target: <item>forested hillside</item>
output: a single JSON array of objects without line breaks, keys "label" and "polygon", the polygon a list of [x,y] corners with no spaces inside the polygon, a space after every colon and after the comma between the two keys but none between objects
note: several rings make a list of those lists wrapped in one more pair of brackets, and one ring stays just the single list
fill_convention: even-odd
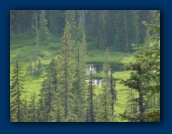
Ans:
[{"label": "forested hillside", "polygon": [[160,122],[160,12],[156,10],[11,10],[10,13],[10,121],[15,122]]}]

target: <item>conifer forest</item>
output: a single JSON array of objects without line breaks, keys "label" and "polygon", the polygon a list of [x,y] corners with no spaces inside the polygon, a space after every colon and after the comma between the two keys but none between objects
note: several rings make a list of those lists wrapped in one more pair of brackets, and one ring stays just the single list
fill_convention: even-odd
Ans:
[{"label": "conifer forest", "polygon": [[13,122],[160,122],[160,10],[10,10],[10,103],[10,121]]}]

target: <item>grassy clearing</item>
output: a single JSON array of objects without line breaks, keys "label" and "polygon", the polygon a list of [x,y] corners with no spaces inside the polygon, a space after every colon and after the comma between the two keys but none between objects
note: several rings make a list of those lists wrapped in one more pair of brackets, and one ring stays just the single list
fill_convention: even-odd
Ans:
[{"label": "grassy clearing", "polygon": [[121,79],[125,80],[129,78],[130,74],[130,71],[124,71],[120,72],[115,72],[113,75],[113,77],[117,79]]},{"label": "grassy clearing", "polygon": [[[118,52],[110,51],[109,62],[112,63],[110,62],[115,63],[121,63],[119,62],[123,63],[126,63],[132,60],[132,55],[128,53],[122,53]],[[93,49],[95,50],[90,50],[88,51],[88,55],[87,62],[102,62],[102,64],[105,60],[105,57],[104,56],[105,50],[99,50]]]}]

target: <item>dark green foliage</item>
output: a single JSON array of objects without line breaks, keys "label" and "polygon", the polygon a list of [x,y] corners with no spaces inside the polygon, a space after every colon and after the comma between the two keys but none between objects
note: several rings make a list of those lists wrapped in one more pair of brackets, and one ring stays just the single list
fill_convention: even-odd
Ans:
[{"label": "dark green foliage", "polygon": [[[87,98],[86,96],[87,100],[86,108],[87,112],[86,117],[86,122],[95,122],[96,121],[95,118],[95,100],[94,102],[95,96],[93,82],[93,71],[91,68],[90,72],[89,87],[88,86]],[[93,69],[93,66],[92,67]]]},{"label": "dark green foliage", "polygon": [[49,71],[47,73],[47,79],[45,80],[45,84],[43,88],[42,86],[43,93],[44,99],[43,97],[44,105],[44,111],[46,119],[45,121],[50,122],[52,121],[52,117],[51,113],[53,108],[52,99],[54,94],[54,90],[52,86],[52,78]]},{"label": "dark green foliage", "polygon": [[[38,115],[38,122],[46,122],[46,114],[44,108],[45,110],[45,104],[44,97],[44,93],[43,88],[40,90],[39,98],[40,96],[39,100],[38,104],[39,102]],[[44,87],[45,84],[45,80],[42,84],[42,87]]]},{"label": "dark green foliage", "polygon": [[49,35],[50,37],[49,31],[47,25],[47,20],[45,16],[46,16],[46,11],[45,10],[41,10],[40,17],[40,22],[39,35],[39,39],[42,45],[47,45],[49,40]]},{"label": "dark green foliage", "polygon": [[52,89],[54,90],[53,93],[54,93],[52,97],[52,115],[54,119],[54,121],[60,122],[64,121],[64,110],[62,104],[63,104],[62,101],[63,100],[62,97],[62,93],[63,93],[61,88],[58,88],[58,78],[57,61],[54,59],[53,59],[50,64],[49,67],[50,73],[51,71],[52,83]]},{"label": "dark green foliage", "polygon": [[39,58],[37,67],[39,71],[43,68],[42,67],[41,60]]},{"label": "dark green foliage", "polygon": [[37,99],[36,101],[37,96],[35,91],[33,88],[33,90],[30,97],[30,101],[28,107],[29,105],[28,109],[29,107],[29,121],[32,122],[37,122],[38,114],[37,116],[38,110],[37,106],[38,108]]},{"label": "dark green foliage", "polygon": [[130,51],[131,49],[131,44],[134,43],[138,43],[138,24],[137,24],[138,22],[137,11],[132,10],[126,11],[128,10],[124,10],[122,11],[117,11],[115,25],[116,25],[115,30],[116,34],[115,35],[115,50],[122,51]]},{"label": "dark green foliage", "polygon": [[[144,79],[144,77],[145,73],[149,70],[146,68],[144,68],[144,62],[142,61],[136,61],[138,60],[137,58],[135,63],[131,63],[128,67],[130,69],[134,71],[136,71],[131,73],[130,79],[128,79],[125,81],[123,81],[124,85],[129,87],[130,88],[134,89],[138,92],[139,96],[138,98],[132,100],[132,101],[136,101],[138,103],[139,109],[139,116],[137,117],[140,122],[144,122],[144,118],[143,116],[145,109],[144,103],[145,101],[146,89],[145,85],[149,82],[148,80]],[[142,60],[141,57],[140,60]]]},{"label": "dark green foliage", "polygon": [[62,38],[62,43],[61,50],[59,58],[58,71],[58,81],[59,79],[58,89],[61,89],[62,91],[64,111],[65,115],[64,113],[65,120],[68,116],[68,115],[73,113],[73,100],[72,87],[74,79],[73,80],[74,66],[72,59],[72,51],[71,36],[71,32],[70,34],[71,27],[69,23],[67,22],[64,30],[64,34]]},{"label": "dark green foliage", "polygon": [[78,119],[76,115],[74,114],[70,114],[65,121],[68,122],[78,122]]},{"label": "dark green foliage", "polygon": [[105,19],[106,13],[106,12],[107,11],[103,10],[101,11],[100,12],[100,20],[98,32],[98,36],[96,40],[97,40],[98,47],[101,49],[105,48],[106,46],[107,48],[106,44],[107,46],[106,35],[107,33],[105,32],[107,32],[105,28],[107,27],[105,27],[105,23],[106,19],[105,21],[106,17]]},{"label": "dark green foliage", "polygon": [[29,66],[27,68],[27,72],[32,73],[33,72],[32,61],[30,58],[29,62]]},{"label": "dark green foliage", "polygon": [[26,32],[30,32],[31,28],[32,18],[32,16],[34,12],[34,10],[10,10],[10,28],[11,34],[17,34]]},{"label": "dark green foliage", "polygon": [[53,113],[54,111],[53,116],[56,122],[61,122],[65,121],[64,118],[64,108],[62,104],[63,104],[63,102],[62,93],[63,93],[59,88],[58,91],[57,90],[53,97]]},{"label": "dark green foliage", "polygon": [[10,95],[10,116],[11,114],[10,120],[13,122],[21,122],[23,118],[24,114],[23,112],[24,110],[23,104],[21,99],[21,95],[23,92],[23,75],[21,66],[18,59],[16,59],[16,61],[14,65],[13,75],[11,80]]},{"label": "dark green foliage", "polygon": [[62,36],[64,27],[65,27],[65,19],[66,15],[65,17],[66,10],[48,10],[46,11],[47,13],[48,18],[47,16],[48,22],[48,27],[50,31],[50,33],[53,33],[51,34]]},{"label": "dark green foliage", "polygon": [[27,95],[28,95],[27,91],[24,91],[24,97],[23,104],[24,114],[23,121],[25,122],[29,121],[29,113],[28,108]]},{"label": "dark green foliage", "polygon": [[145,38],[146,39],[148,35],[147,30],[148,32],[148,27],[142,22],[145,22],[151,24],[155,23],[155,19],[152,18],[156,18],[156,12],[158,11],[154,10],[139,10],[138,13],[139,21],[137,22],[139,22],[138,26],[139,30],[139,36],[140,34],[139,39],[139,43],[141,43],[141,44],[145,42]]},{"label": "dark green foliage", "polygon": [[[50,10],[44,11],[46,10],[41,10],[41,12],[38,11],[40,15],[40,27],[39,32],[41,44],[47,44],[49,38],[49,34],[57,35],[62,36],[64,27],[65,27],[65,22],[69,22],[71,26],[72,39],[73,43],[72,45],[75,46],[76,41],[77,27],[80,19],[83,21],[82,24],[86,30],[87,41],[92,43],[95,48],[101,49],[105,49],[107,47],[114,49],[112,50],[125,52],[132,51],[131,44],[143,43],[147,35],[147,29],[142,22],[153,23],[155,22],[156,15],[158,11],[154,10]],[[10,29],[11,37],[14,37],[14,34],[22,33],[26,33],[31,35],[27,37],[33,36],[31,29],[32,23],[32,17],[35,11],[33,10],[10,10]]]},{"label": "dark green foliage", "polygon": [[98,114],[98,121],[108,122],[113,121],[114,121],[114,102],[116,99],[116,94],[114,88],[112,77],[112,73],[109,64],[109,52],[107,48],[106,50],[105,57],[105,61],[103,65],[103,70],[104,76],[102,80],[102,87],[101,92],[102,90],[100,97],[100,103],[99,107],[100,106]]},{"label": "dark green foliage", "polygon": [[71,43],[72,47],[74,47],[74,43],[77,43],[75,42],[76,40],[75,34],[76,35],[77,34],[76,19],[76,11],[74,10],[66,10],[66,16],[65,20],[66,24],[69,23],[71,28],[70,29],[71,36],[70,34],[71,37],[70,38],[72,45]]},{"label": "dark green foliage", "polygon": [[76,78],[73,85],[73,93],[75,97],[74,99],[75,105],[75,112],[79,120],[80,121],[84,121],[85,115],[85,98],[86,82],[85,83],[86,75],[86,47],[85,32],[82,26],[82,24],[81,19],[78,27],[77,38],[77,43],[75,49],[76,69],[75,67],[75,78]]},{"label": "dark green foliage", "polygon": [[[125,85],[132,89],[137,90],[135,91],[139,94],[138,98],[132,98],[132,100],[130,101],[136,102],[139,107],[139,114],[134,118],[141,122],[147,121],[144,118],[144,116],[145,110],[149,108],[149,100],[145,99],[150,97],[145,97],[148,96],[149,96],[150,92],[153,95],[159,94],[160,90],[160,46],[159,41],[160,39],[159,34],[160,30],[160,26],[158,25],[147,24],[151,31],[152,30],[157,34],[149,35],[150,39],[150,42],[145,42],[149,44],[146,44],[146,46],[137,48],[137,51],[135,55],[135,59],[134,62],[132,62],[127,66],[126,67],[127,70],[132,70],[131,74],[130,79],[123,81],[124,85]],[[148,113],[149,116],[152,113]]]},{"label": "dark green foliage", "polygon": [[139,112],[137,98],[136,99],[134,89],[129,89],[128,92],[128,98],[127,96],[128,101],[126,109],[123,114],[124,115],[120,115],[125,119],[126,119],[131,122],[138,122],[138,110]]},{"label": "dark green foliage", "polygon": [[43,120],[47,122],[51,122],[53,119],[53,103],[54,103],[53,101],[55,93],[57,89],[57,74],[56,67],[57,67],[54,58],[49,65],[46,71],[46,77],[42,84],[42,87],[40,93],[40,118],[43,117],[45,118]]},{"label": "dark green foliage", "polygon": [[144,113],[144,115],[145,121],[150,122],[160,122],[160,110],[152,109],[153,110],[149,110]]},{"label": "dark green foliage", "polygon": [[112,118],[112,121],[114,121],[114,112],[115,110],[114,111],[115,103],[117,100],[117,92],[115,88],[116,87],[116,83],[114,79],[112,74],[113,74],[112,68],[110,71],[110,92],[112,96],[111,104],[112,116],[111,114]]}]

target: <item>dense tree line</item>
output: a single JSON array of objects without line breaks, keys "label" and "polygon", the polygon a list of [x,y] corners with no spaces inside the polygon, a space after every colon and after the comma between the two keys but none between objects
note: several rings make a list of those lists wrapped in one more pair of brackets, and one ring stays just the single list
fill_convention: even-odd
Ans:
[{"label": "dense tree line", "polygon": [[132,44],[140,44],[144,43],[144,40],[147,35],[147,27],[141,22],[155,23],[151,21],[155,20],[155,17],[158,11],[152,10],[48,10],[44,11],[30,10],[10,10],[10,23],[11,37],[14,37],[15,34],[27,33],[28,35],[33,36],[34,34],[32,26],[33,26],[33,17],[36,11],[38,15],[38,27],[40,27],[40,38],[41,44],[47,44],[47,40],[49,39],[49,30],[51,35],[58,36],[62,37],[63,33],[63,28],[64,30],[66,20],[70,22],[72,26],[72,36],[76,35],[76,28],[81,18],[82,19],[83,25],[86,31],[87,41],[91,46],[99,49],[103,49],[108,47],[116,51],[132,51]]}]

